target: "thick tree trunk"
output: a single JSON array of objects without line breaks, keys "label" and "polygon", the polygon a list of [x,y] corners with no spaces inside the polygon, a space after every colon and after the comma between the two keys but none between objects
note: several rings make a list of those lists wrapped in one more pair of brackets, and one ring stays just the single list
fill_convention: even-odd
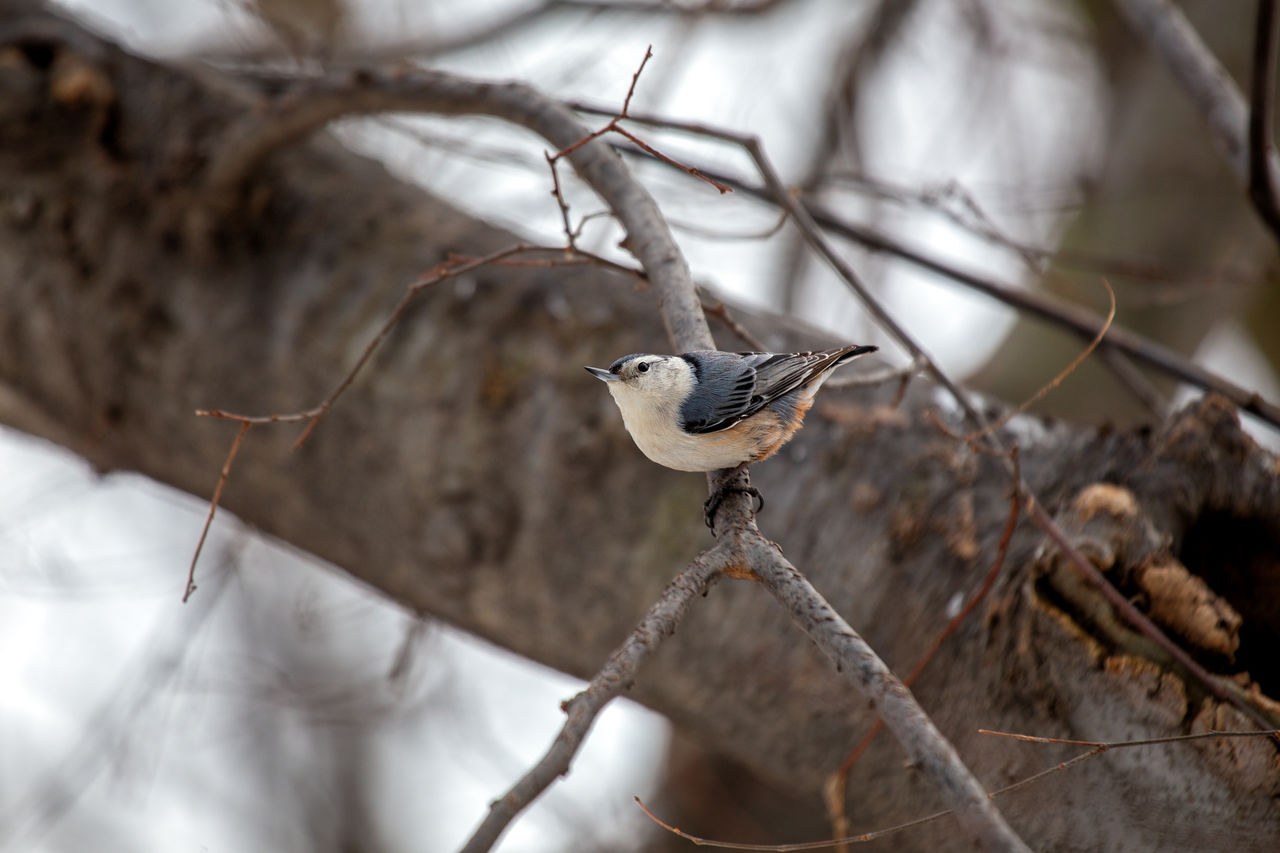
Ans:
[{"label": "thick tree trunk", "polygon": [[[33,15],[9,20],[0,34],[0,383],[0,419],[73,448],[104,469],[132,469],[205,497],[212,491],[235,426],[192,416],[197,407],[266,414],[314,406],[351,365],[407,284],[450,252],[482,255],[514,240],[323,140],[284,150],[255,176],[243,209],[210,219],[199,185],[222,128],[254,106],[228,84],[130,57],[82,30]],[[631,446],[608,395],[580,369],[632,350],[666,350],[650,295],[603,271],[485,269],[427,291],[302,450],[292,454],[293,427],[258,427],[249,434],[225,493],[225,506],[258,527],[335,564],[400,601],[567,672],[589,677],[673,573],[709,542],[699,514],[705,480],[652,466]],[[1280,465],[1250,442],[1227,407],[1209,399],[1151,432],[1120,432],[1019,419],[1023,469],[1039,497],[1115,579],[1216,673],[1251,673],[1266,694],[1280,693],[1275,651],[1280,624]],[[943,399],[919,384],[896,409],[885,393],[828,391],[798,439],[754,476],[768,500],[761,526],[894,667],[906,671],[946,621],[949,602],[974,592],[991,562],[1008,510],[1008,477],[997,462],[970,454],[923,417]],[[1073,750],[980,737],[978,727],[1097,739],[1148,737],[1249,724],[1153,656],[1043,549],[1040,531],[1023,521],[992,595],[943,648],[915,692],[990,790],[1060,761]],[[746,582],[723,582],[712,591],[635,685],[631,695],[670,716],[689,735],[800,792],[815,792],[873,720],[766,595]],[[1273,850],[1280,833],[1280,764],[1273,744],[1256,739],[1116,750],[1000,801],[1015,828],[1037,849]],[[856,766],[849,788],[852,825],[866,830],[929,812],[936,800],[883,737]],[[890,846],[928,848],[950,839],[947,821],[894,838]],[[768,345],[824,344],[760,319]]]}]

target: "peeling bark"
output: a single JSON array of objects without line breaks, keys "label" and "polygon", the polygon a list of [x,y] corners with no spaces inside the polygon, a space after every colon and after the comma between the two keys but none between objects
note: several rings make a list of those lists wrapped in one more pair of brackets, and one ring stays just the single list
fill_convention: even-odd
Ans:
[{"label": "peeling bark", "polygon": [[[255,103],[231,82],[139,60],[69,24],[33,14],[7,21],[0,39],[0,419],[73,448],[104,470],[133,469],[201,496],[209,495],[235,428],[192,416],[196,407],[283,413],[315,404],[344,372],[408,283],[451,252],[484,255],[514,240],[322,139],[285,150],[252,175],[243,210],[210,221],[198,189],[225,127]],[[607,395],[580,368],[623,352],[664,348],[652,295],[602,271],[487,269],[427,292],[303,449],[291,454],[291,428],[257,428],[249,435],[226,492],[225,505],[259,528],[331,562],[410,608],[431,614],[563,671],[589,677],[678,568],[709,543],[700,515],[704,478],[653,467],[634,450]],[[1047,509],[1209,669],[1231,677],[1267,711],[1280,691],[1280,463],[1250,442],[1227,405],[1209,398],[1150,430],[1121,431],[1019,417],[1008,431],[1020,443],[1024,474]],[[899,671],[909,668],[943,624],[948,602],[975,589],[991,561],[1008,508],[1004,469],[946,439],[923,415],[942,399],[920,382],[896,409],[885,392],[826,391],[798,439],[752,474],[769,501],[760,523],[841,613]],[[914,691],[989,789],[1062,761],[1072,750],[999,741],[975,734],[979,727],[1102,740],[1249,726],[1162,663],[1057,565],[1037,529],[1023,521],[991,599],[950,639]],[[797,791],[814,793],[871,724],[863,706],[759,588],[725,581],[703,600],[631,691],[700,742]],[[1255,739],[1117,750],[1001,801],[1000,808],[1035,849],[1272,850],[1280,833],[1280,763],[1272,743]],[[849,786],[851,825],[868,830],[929,812],[934,796],[885,738],[857,764]],[[752,318],[769,347],[824,345],[769,318]],[[946,821],[893,839],[894,849],[932,849],[952,838]],[[1182,593],[1165,595],[1152,577],[1174,569]]]}]

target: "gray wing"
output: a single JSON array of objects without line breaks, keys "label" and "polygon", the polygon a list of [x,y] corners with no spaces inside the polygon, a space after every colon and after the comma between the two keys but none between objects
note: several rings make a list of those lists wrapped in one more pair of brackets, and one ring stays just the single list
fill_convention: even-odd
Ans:
[{"label": "gray wing", "polygon": [[694,370],[699,391],[683,404],[680,411],[685,431],[697,434],[714,432],[729,428],[836,366],[851,354],[851,347],[837,350],[782,354],[753,352],[730,354],[712,351],[695,351],[682,356]]}]

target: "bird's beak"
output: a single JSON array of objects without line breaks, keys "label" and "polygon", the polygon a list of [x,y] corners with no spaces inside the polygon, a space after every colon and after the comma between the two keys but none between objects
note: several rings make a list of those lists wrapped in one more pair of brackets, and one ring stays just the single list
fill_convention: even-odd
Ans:
[{"label": "bird's beak", "polygon": [[602,381],[609,382],[618,381],[618,376],[605,369],[588,366],[584,368],[591,374]]}]

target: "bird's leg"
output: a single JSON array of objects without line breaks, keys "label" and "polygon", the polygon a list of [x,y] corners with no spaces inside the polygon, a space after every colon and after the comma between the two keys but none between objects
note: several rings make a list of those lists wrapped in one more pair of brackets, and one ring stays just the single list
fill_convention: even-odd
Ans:
[{"label": "bird's leg", "polygon": [[[726,497],[732,493],[739,493],[751,495],[756,499],[757,505],[755,510],[756,514],[763,509],[764,500],[759,490],[750,485],[748,468],[749,462],[743,462],[719,479],[711,493],[704,503],[704,519],[707,526],[714,530],[716,513]],[[744,475],[745,483],[741,485],[735,485],[740,473]]]}]

